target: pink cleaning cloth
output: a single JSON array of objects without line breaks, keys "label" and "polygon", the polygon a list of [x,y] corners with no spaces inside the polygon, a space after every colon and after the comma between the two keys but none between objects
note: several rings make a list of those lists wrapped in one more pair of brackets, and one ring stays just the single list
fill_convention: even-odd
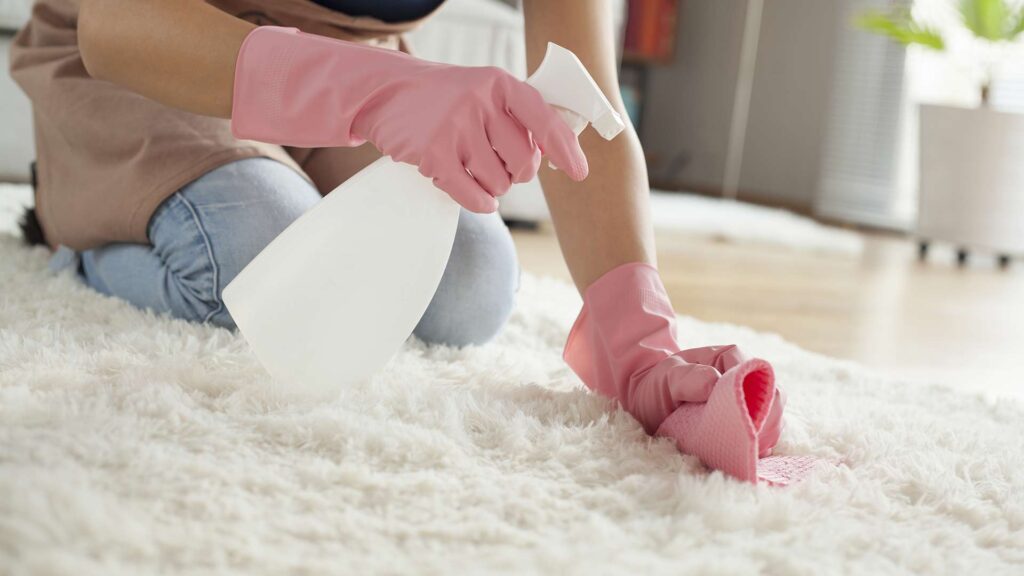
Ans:
[{"label": "pink cleaning cloth", "polygon": [[773,486],[784,486],[798,481],[809,475],[814,467],[820,464],[822,460],[813,456],[769,456],[758,460],[757,467],[757,480]]},{"label": "pink cleaning cloth", "polygon": [[[722,471],[739,479],[756,483],[758,477],[757,462],[762,451],[759,438],[771,413],[776,397],[773,370],[765,360],[753,359],[744,362],[729,370],[719,379],[706,403],[686,403],[677,408],[661,425],[655,435],[673,438],[682,452],[695,455],[708,467]],[[764,449],[766,454],[772,448],[767,445]],[[781,417],[781,408],[775,412]]]},{"label": "pink cleaning cloth", "polygon": [[757,482],[759,458],[770,456],[781,435],[785,397],[775,385],[773,369],[767,361],[747,358],[736,346],[716,346],[683,350],[675,338],[676,317],[656,269],[644,263],[627,263],[608,272],[586,289],[583,308],[569,334],[563,357],[588,388],[614,399],[640,422],[648,433],[673,438],[682,452],[698,456],[704,464],[746,481]]}]

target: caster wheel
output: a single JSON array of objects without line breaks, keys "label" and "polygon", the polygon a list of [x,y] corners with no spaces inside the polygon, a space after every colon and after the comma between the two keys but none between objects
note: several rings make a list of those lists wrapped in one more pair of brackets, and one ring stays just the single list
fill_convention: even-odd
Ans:
[{"label": "caster wheel", "polygon": [[968,262],[968,258],[969,254],[967,250],[962,248],[957,250],[956,254],[957,266],[962,268],[966,266]]},{"label": "caster wheel", "polygon": [[923,240],[919,242],[918,249],[918,257],[919,261],[926,261],[930,245],[928,241]]},{"label": "caster wheel", "polygon": [[1000,269],[1004,270],[1008,268],[1011,262],[1011,256],[1003,254],[998,256],[998,265]]}]

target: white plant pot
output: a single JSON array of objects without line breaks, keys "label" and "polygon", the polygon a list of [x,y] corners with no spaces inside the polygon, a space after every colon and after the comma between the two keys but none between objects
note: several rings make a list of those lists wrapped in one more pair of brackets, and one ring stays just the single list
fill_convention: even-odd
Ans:
[{"label": "white plant pot", "polygon": [[1002,112],[982,108],[974,109],[922,104],[920,111],[920,190],[917,232],[922,242],[939,241],[953,243],[960,251],[964,260],[967,250],[975,249],[993,252],[1001,256],[1024,255],[1024,115]]}]

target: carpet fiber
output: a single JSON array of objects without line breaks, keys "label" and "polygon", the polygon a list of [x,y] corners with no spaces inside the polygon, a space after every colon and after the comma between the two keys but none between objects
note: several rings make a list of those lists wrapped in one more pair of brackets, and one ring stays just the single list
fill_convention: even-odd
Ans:
[{"label": "carpet fiber", "polygon": [[0,235],[0,574],[146,574],[157,573],[307,574],[537,572],[556,574],[732,574],[931,573],[1019,574],[1024,567],[1024,407],[1014,402],[993,403],[940,388],[920,388],[887,381],[851,364],[808,353],[776,338],[741,328],[682,319],[681,328],[688,345],[733,341],[772,361],[791,398],[780,453],[818,455],[843,464],[820,467],[804,482],[784,489],[746,486],[704,469],[695,459],[679,455],[669,441],[646,438],[635,421],[585,391],[560,360],[559,351],[579,300],[565,284],[525,276],[517,310],[501,337],[491,345],[463,350],[428,348],[412,341],[374,381],[343,390],[335,401],[312,404],[267,391],[265,375],[240,337],[227,331],[154,316],[92,292],[67,275],[54,277],[46,271],[46,250],[24,248],[12,236]]}]

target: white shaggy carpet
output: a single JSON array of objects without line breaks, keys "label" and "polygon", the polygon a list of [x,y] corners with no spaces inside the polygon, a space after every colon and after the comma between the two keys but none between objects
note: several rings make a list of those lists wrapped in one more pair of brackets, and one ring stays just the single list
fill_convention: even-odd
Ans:
[{"label": "white shaggy carpet", "polygon": [[806,481],[787,488],[751,487],[705,471],[693,458],[680,456],[669,442],[649,440],[634,421],[583,389],[559,359],[559,349],[579,302],[572,288],[527,276],[511,324],[494,344],[462,351],[411,344],[372,382],[345,390],[335,401],[313,405],[269,394],[264,374],[240,337],[227,331],[154,316],[92,292],[67,275],[55,277],[46,271],[46,251],[25,249],[11,236],[0,234],[0,574],[458,574],[462,573],[639,574],[1021,574],[1024,563],[1024,407],[1014,402],[991,403],[944,389],[909,387],[743,328],[681,320],[688,343],[736,342],[772,361],[791,398],[780,453],[819,455],[845,464],[820,468]]},{"label": "white shaggy carpet", "polygon": [[855,232],[819,223],[812,219],[781,209],[681,192],[652,191],[651,208],[653,225],[660,230],[667,230],[693,236],[740,244],[754,244],[829,255],[859,256],[863,250],[863,238]]}]

